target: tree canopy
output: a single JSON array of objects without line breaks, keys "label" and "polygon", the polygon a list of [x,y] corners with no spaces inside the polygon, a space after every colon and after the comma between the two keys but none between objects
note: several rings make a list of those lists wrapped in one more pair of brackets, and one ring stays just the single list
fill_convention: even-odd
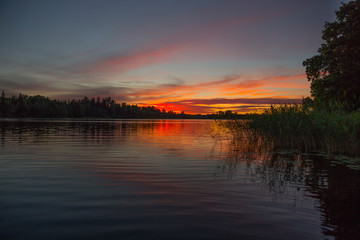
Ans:
[{"label": "tree canopy", "polygon": [[117,104],[112,98],[108,97],[100,99],[99,97],[89,99],[87,96],[82,99],[74,99],[65,101],[57,100],[51,100],[46,97],[38,95],[34,96],[29,96],[21,94],[17,97],[6,97],[4,91],[2,91],[0,102],[0,117],[41,118],[185,118],[190,115],[183,113],[179,114],[172,111],[167,111],[158,109],[152,106],[141,107],[137,105],[130,105],[125,103]]},{"label": "tree canopy", "polygon": [[168,119],[224,119],[243,118],[247,116],[234,113],[229,110],[225,112],[220,111],[217,113],[208,114],[204,115],[198,114],[197,115],[187,114],[183,112],[179,113],[172,111],[161,110],[152,106],[141,106],[122,103],[120,104],[110,97],[100,99],[99,97],[95,98],[84,97],[83,99],[61,100],[52,100],[47,97],[38,95],[34,96],[29,96],[21,94],[17,97],[6,97],[5,91],[1,91],[0,104],[0,118],[137,118],[141,119],[144,118],[151,119],[155,118]]},{"label": "tree canopy", "polygon": [[333,22],[326,22],[322,35],[324,42],[318,50],[319,54],[310,58],[305,60],[303,64],[306,68],[307,79],[311,82],[311,93],[315,100],[320,100],[326,103],[333,100],[341,102],[349,110],[355,110],[360,108],[360,0],[345,2],[336,13],[336,20]]}]

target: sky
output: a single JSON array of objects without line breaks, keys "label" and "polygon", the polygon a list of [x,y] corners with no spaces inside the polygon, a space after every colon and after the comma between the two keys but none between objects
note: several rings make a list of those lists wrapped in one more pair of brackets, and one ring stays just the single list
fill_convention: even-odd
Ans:
[{"label": "sky", "polygon": [[54,99],[79,99],[86,97],[111,97],[120,103],[137,104],[143,106],[150,105],[168,110],[196,114],[229,110],[240,113],[253,112],[273,104],[284,103],[295,103],[311,94],[302,61],[315,55],[322,42],[321,37],[325,22],[335,21],[335,12],[341,5],[341,1],[331,0],[279,0],[275,1],[261,0],[142,0],[0,0],[0,89],[5,91],[6,95],[17,95],[21,93],[29,95],[42,95]]}]

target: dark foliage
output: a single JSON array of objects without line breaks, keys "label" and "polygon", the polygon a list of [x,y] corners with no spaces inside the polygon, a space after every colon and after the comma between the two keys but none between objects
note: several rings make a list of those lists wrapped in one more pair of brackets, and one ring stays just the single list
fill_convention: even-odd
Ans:
[{"label": "dark foliage", "polygon": [[219,112],[215,114],[199,115],[201,114],[195,115],[187,114],[183,112],[179,113],[172,111],[161,110],[152,106],[145,106],[131,105],[124,103],[119,104],[109,97],[101,99],[99,98],[91,98],[85,97],[80,100],[74,100],[76,99],[66,101],[56,100],[51,100],[46,97],[38,95],[34,96],[29,96],[21,94],[17,97],[6,97],[3,90],[0,100],[0,117],[7,118],[137,118],[141,119],[145,118],[178,119],[225,119],[240,118],[244,116],[229,111],[223,112]]},{"label": "dark foliage", "polygon": [[178,114],[172,111],[167,111],[158,109],[152,106],[142,107],[135,105],[130,105],[125,103],[119,104],[109,97],[101,99],[99,97],[90,99],[86,97],[80,100],[75,100],[75,99],[66,101],[52,100],[46,97],[38,95],[34,96],[30,96],[19,94],[18,98],[14,96],[7,98],[3,90],[0,102],[0,117],[40,118],[185,118],[191,116],[184,113]]},{"label": "dark foliage", "polygon": [[323,103],[331,99],[345,103],[347,110],[355,110],[360,108],[360,0],[355,0],[342,5],[336,13],[336,21],[325,24],[322,37],[325,42],[321,46],[318,50],[319,55],[317,55],[304,61],[303,64],[306,68],[307,79],[311,82],[311,93],[315,100],[320,99]]}]

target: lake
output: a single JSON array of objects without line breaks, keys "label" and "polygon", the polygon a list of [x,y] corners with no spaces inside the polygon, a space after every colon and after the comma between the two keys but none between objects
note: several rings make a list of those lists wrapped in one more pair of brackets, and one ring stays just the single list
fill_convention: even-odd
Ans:
[{"label": "lake", "polygon": [[229,145],[231,141],[225,133],[218,134],[214,120],[111,120],[107,121],[83,120],[5,120],[0,121],[0,239],[7,239],[360,239],[360,172],[319,154],[309,154],[290,151],[273,152],[269,150],[251,150],[233,151]]}]

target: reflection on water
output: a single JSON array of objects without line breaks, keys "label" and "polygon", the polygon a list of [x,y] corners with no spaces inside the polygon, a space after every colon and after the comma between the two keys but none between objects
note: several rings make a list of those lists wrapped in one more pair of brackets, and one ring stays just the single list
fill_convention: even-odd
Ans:
[{"label": "reflection on water", "polygon": [[296,150],[274,152],[273,144],[256,136],[247,136],[245,131],[235,138],[230,140],[227,155],[218,162],[218,175],[230,179],[240,176],[237,172],[246,170],[247,174],[252,181],[258,184],[268,191],[275,199],[279,198],[286,198],[293,201],[294,206],[298,205],[307,195],[317,200],[314,206],[320,211],[321,215],[322,233],[327,237],[332,236],[338,239],[360,239],[360,222],[358,219],[360,216],[360,171],[352,170],[341,164],[334,165],[330,159],[320,154],[309,154],[301,153]]},{"label": "reflection on water", "polygon": [[178,120],[77,121],[29,121],[0,121],[0,235],[1,239],[97,239],[101,238],[120,239],[285,239],[358,239],[360,233],[358,219],[360,215],[360,173],[340,165],[331,165],[330,161],[319,156],[287,152],[273,153],[270,145],[265,145],[260,140],[244,135],[242,142],[233,149],[226,139],[215,141],[211,136],[211,129],[215,128],[214,121]]}]

